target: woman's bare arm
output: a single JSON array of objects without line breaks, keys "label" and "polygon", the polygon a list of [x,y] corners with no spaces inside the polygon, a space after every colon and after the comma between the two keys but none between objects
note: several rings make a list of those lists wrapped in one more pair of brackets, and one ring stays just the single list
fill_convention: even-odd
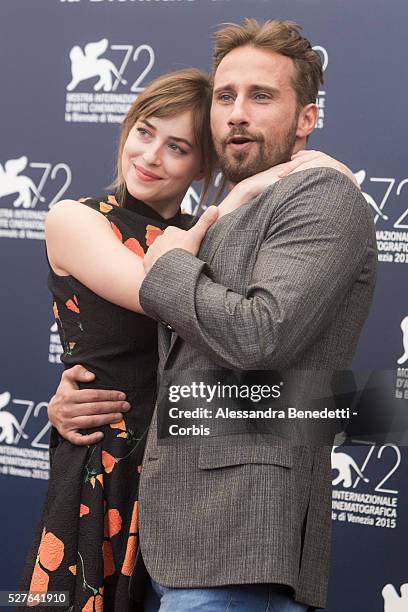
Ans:
[{"label": "woman's bare arm", "polygon": [[63,200],[55,205],[47,215],[45,226],[46,245],[50,263],[55,273],[62,276],[71,275],[104,299],[135,312],[143,313],[139,300],[139,289],[145,276],[142,259],[121,243],[112,230],[109,221],[99,213],[72,200]]}]

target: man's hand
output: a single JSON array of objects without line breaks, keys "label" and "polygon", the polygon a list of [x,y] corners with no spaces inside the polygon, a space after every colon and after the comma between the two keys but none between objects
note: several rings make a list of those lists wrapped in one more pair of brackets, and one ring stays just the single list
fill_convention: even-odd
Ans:
[{"label": "man's hand", "polygon": [[73,444],[80,445],[87,445],[94,444],[103,439],[103,432],[97,432],[87,435],[82,435],[78,430],[99,427],[119,422],[123,419],[123,412],[130,410],[130,404],[125,401],[126,397],[123,392],[108,390],[86,389],[79,390],[77,382],[89,383],[96,377],[79,364],[63,372],[58,388],[55,394],[51,399],[48,406],[48,417],[61,436]]},{"label": "man's hand", "polygon": [[178,248],[185,250],[196,256],[202,241],[208,229],[218,219],[218,211],[216,206],[209,206],[194,226],[187,231],[171,226],[167,227],[162,235],[158,236],[154,242],[149,248],[143,259],[143,264],[146,274],[147,274],[157,260],[163,255],[173,249]]}]

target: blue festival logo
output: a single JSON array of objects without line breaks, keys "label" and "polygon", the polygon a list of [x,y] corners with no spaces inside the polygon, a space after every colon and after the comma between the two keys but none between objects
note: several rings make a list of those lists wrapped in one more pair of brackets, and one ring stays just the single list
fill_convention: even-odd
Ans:
[{"label": "blue festival logo", "polygon": [[0,164],[0,237],[31,239],[44,239],[44,223],[47,212],[67,191],[72,181],[72,171],[66,163],[36,162],[30,162],[25,154],[17,158],[7,160],[4,165]]},{"label": "blue festival logo", "polygon": [[[87,44],[83,50],[78,46],[74,46],[70,52],[72,79],[67,86],[67,90],[71,91],[76,88],[78,84],[91,78],[98,77],[98,79],[93,86],[94,91],[114,91],[119,83],[126,85],[127,81],[123,77],[111,60],[99,57],[107,50],[109,45],[108,39],[104,38],[97,42]],[[111,80],[114,76],[115,81]]]},{"label": "blue festival logo", "polygon": [[0,395],[0,443],[14,444],[17,437],[17,435],[27,440],[29,435],[25,434],[14,414],[4,409],[10,403],[11,397],[10,392],[5,392]]},{"label": "blue festival logo", "polygon": [[153,48],[147,44],[136,45],[128,44],[110,44],[107,38],[87,43],[83,47],[75,44],[69,52],[71,78],[66,87],[65,121],[69,123],[121,123],[136,96],[144,90],[144,81],[151,72],[155,63],[155,54]]},{"label": "blue festival logo", "polygon": [[408,609],[408,583],[403,583],[400,588],[400,592],[397,591],[393,584],[389,584],[385,585],[382,591],[382,594],[384,602],[384,612],[406,612]]},{"label": "blue festival logo", "polygon": [[[393,529],[397,527],[398,513],[399,490],[392,486],[394,475],[398,472],[401,461],[401,451],[397,445],[388,443],[378,446],[374,442],[368,441],[354,440],[346,441],[351,444],[345,447],[345,437],[343,433],[337,437],[331,453],[332,469],[335,473],[332,483],[332,520],[337,523],[345,525],[351,523],[380,528]],[[370,478],[366,475],[370,469]]]},{"label": "blue festival logo", "polygon": [[362,194],[373,210],[374,222],[380,226],[376,231],[379,262],[404,264],[408,263],[408,208],[404,202],[404,190],[408,184],[408,178],[398,179],[394,177],[374,176],[368,176],[367,170],[362,169],[354,173],[357,181],[362,189]]},{"label": "blue festival logo", "polygon": [[[327,94],[326,90],[320,89],[317,96],[316,102],[318,109],[318,118],[316,124],[316,129],[322,129],[324,126],[327,98]],[[329,62],[329,56],[326,48],[321,45],[316,45],[312,48],[321,56],[322,66],[323,72],[325,72],[328,66]]]},{"label": "blue festival logo", "polygon": [[333,479],[332,484],[334,486],[341,485],[345,488],[348,488],[352,487],[353,481],[353,473],[363,480],[364,482],[368,483],[369,479],[365,477],[353,457],[344,451],[336,451],[341,445],[334,445],[332,449],[331,460],[332,470],[336,470],[338,472],[337,476]]},{"label": "blue festival logo", "polygon": [[[362,194],[366,200],[368,204],[372,207],[376,215],[380,216],[384,220],[388,220],[388,216],[384,214],[379,206],[371,195],[362,190]],[[357,181],[360,186],[361,187],[366,178],[366,171],[363,169],[353,174]],[[380,203],[383,207],[385,205],[384,201]]]},{"label": "blue festival logo", "polygon": [[0,392],[0,475],[7,476],[13,476],[45,480],[49,479],[49,464],[47,435],[51,426],[47,417],[47,402],[43,401],[37,402],[30,400],[13,398],[9,391]]},{"label": "blue festival logo", "polygon": [[[18,207],[29,208],[34,207],[37,201],[45,202],[45,198],[40,193],[37,187],[29,176],[21,174],[28,164],[28,158],[24,156],[19,157],[21,158],[9,160],[5,163],[4,168],[0,163],[0,198],[14,194],[18,195],[12,203],[14,207]],[[36,200],[31,199],[33,194]]]},{"label": "blue festival logo", "polygon": [[55,320],[50,327],[49,349],[48,354],[48,363],[59,364],[61,363],[61,356],[63,353],[63,348],[58,331],[58,326]]},{"label": "blue festival logo", "polygon": [[400,326],[402,332],[402,336],[403,354],[398,358],[397,363],[399,366],[403,365],[407,362],[408,358],[408,316],[405,316],[402,320]]}]

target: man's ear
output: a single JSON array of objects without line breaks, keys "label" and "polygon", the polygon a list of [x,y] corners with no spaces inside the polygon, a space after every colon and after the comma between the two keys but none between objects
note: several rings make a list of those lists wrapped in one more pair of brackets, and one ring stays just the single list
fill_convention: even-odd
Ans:
[{"label": "man's ear", "polygon": [[314,103],[310,103],[302,108],[299,114],[298,121],[296,136],[299,138],[306,138],[315,128],[318,117],[318,106]]}]

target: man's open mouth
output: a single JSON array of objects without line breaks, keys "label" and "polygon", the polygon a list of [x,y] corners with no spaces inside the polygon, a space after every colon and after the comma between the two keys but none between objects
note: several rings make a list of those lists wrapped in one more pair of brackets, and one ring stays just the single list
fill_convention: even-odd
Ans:
[{"label": "man's open mouth", "polygon": [[254,142],[253,140],[247,137],[243,136],[233,136],[227,140],[227,144],[238,145],[243,145]]}]

